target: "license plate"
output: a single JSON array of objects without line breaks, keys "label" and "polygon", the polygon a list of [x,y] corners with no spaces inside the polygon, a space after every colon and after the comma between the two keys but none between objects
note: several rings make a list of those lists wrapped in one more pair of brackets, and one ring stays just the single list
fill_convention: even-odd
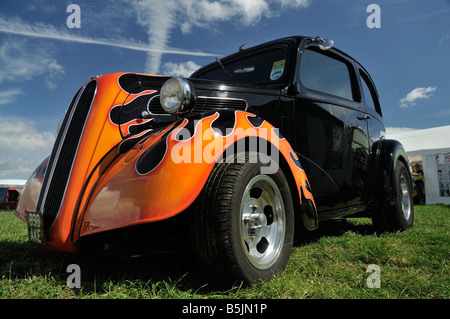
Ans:
[{"label": "license plate", "polygon": [[28,232],[29,241],[33,243],[42,244],[44,244],[44,239],[43,220],[43,216],[41,213],[37,212],[28,212],[27,214]]}]

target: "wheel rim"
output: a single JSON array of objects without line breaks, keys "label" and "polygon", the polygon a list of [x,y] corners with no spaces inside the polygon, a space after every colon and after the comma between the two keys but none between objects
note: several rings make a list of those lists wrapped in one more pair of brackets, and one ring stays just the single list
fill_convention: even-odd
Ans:
[{"label": "wheel rim", "polygon": [[402,175],[400,179],[400,186],[401,190],[400,195],[401,203],[403,214],[405,219],[408,220],[411,214],[411,199],[407,179]]},{"label": "wheel rim", "polygon": [[281,253],[284,241],[286,229],[285,220],[285,208],[280,189],[272,178],[266,175],[258,175],[252,179],[245,189],[240,209],[240,228],[241,240],[245,253],[252,265],[259,269],[265,269],[270,267],[277,259]]}]

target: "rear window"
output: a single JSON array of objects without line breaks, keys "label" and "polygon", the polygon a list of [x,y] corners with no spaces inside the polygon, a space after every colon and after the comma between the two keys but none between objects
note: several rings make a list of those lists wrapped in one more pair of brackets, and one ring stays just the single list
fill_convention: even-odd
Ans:
[{"label": "rear window", "polygon": [[256,83],[260,84],[267,83],[275,83],[280,81],[285,73],[287,57],[287,53],[284,49],[281,48],[259,53],[226,63],[220,61],[216,62],[218,67],[197,76],[197,78],[215,80],[228,82],[249,83]]},{"label": "rear window", "polygon": [[377,112],[381,117],[382,115],[381,110],[375,90],[375,89],[370,83],[370,81],[367,75],[365,74],[360,70],[360,73],[362,80],[361,82],[365,101],[366,105],[369,110],[373,110]]},{"label": "rear window", "polygon": [[308,49],[303,52],[300,68],[300,76],[302,84],[307,88],[326,93],[352,100],[353,98],[350,74],[347,65],[341,61],[309,49]]}]

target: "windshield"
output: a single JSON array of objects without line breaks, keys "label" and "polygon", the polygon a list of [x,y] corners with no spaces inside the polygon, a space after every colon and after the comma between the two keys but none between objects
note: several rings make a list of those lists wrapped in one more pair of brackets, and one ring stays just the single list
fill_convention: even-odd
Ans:
[{"label": "windshield", "polygon": [[223,62],[225,61],[217,59],[217,67],[204,73],[200,73],[196,78],[215,80],[228,82],[249,83],[276,83],[281,80],[285,72],[287,52],[281,48],[271,50],[262,52],[249,56],[246,56],[239,59],[228,62]]}]

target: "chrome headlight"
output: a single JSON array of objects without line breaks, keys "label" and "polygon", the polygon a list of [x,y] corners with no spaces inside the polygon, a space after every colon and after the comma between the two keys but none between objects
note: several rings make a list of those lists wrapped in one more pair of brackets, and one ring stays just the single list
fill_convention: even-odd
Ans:
[{"label": "chrome headlight", "polygon": [[160,100],[162,108],[168,113],[173,114],[183,114],[189,112],[195,106],[196,100],[196,93],[194,88],[192,84],[188,81],[182,78],[175,77],[170,79],[165,82],[161,89],[160,96]]}]

